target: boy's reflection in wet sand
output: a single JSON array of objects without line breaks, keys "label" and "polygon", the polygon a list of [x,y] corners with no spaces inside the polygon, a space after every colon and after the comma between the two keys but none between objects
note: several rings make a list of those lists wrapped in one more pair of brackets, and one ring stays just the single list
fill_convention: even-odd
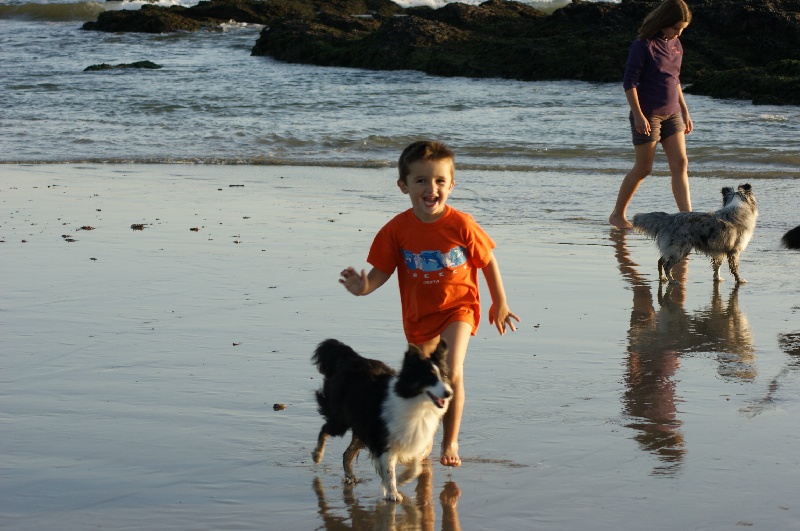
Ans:
[{"label": "boy's reflection in wet sand", "polygon": [[[431,460],[426,460],[417,482],[415,498],[406,497],[402,503],[386,502],[380,499],[372,509],[363,507],[353,493],[354,486],[350,484],[342,484],[342,496],[348,516],[343,516],[338,508],[330,506],[325,494],[325,489],[320,478],[315,478],[313,487],[318,499],[319,512],[327,531],[340,530],[415,530],[434,531],[436,518],[433,499],[433,481]],[[444,485],[439,497],[442,512],[441,531],[457,531],[461,529],[457,512],[457,505],[461,493],[454,481],[448,481]]]},{"label": "boy's reflection in wet sand", "polygon": [[723,304],[719,291],[719,283],[714,284],[710,306],[689,315],[684,309],[688,259],[674,267],[673,275],[679,284],[665,286],[659,282],[657,310],[654,306],[650,282],[640,274],[627,249],[625,231],[611,230],[611,237],[622,277],[632,286],[633,304],[628,335],[628,356],[625,376],[626,390],[623,401],[625,412],[636,420],[626,425],[639,431],[635,438],[643,449],[656,455],[662,464],[654,468],[653,474],[673,474],[679,471],[686,447],[677,412],[674,376],[680,365],[680,355],[697,352],[716,355],[718,363],[718,373],[724,377],[749,380],[755,377],[752,340],[746,317],[738,309],[737,287],[732,290],[727,306]]}]

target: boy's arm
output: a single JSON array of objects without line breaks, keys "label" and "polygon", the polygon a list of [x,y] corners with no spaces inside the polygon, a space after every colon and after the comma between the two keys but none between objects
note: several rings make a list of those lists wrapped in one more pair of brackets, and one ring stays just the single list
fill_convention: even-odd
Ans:
[{"label": "boy's arm", "polygon": [[518,322],[521,320],[508,308],[505,291],[503,285],[498,263],[493,254],[490,261],[482,270],[486,279],[492,300],[492,304],[489,311],[489,322],[495,325],[500,335],[504,335],[507,324],[511,331],[516,331],[516,327],[512,321],[512,318]]},{"label": "boy's arm", "polygon": [[359,275],[353,267],[348,267],[340,273],[341,278],[338,280],[348,291],[357,296],[364,296],[371,293],[383,285],[391,276],[378,269],[373,267],[368,275],[364,269]]}]

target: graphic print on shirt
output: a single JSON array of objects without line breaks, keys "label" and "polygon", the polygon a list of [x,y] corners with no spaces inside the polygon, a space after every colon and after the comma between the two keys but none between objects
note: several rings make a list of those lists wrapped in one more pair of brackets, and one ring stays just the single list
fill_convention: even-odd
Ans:
[{"label": "graphic print on shirt", "polygon": [[466,248],[458,246],[445,253],[435,250],[427,250],[419,253],[403,250],[404,261],[409,271],[433,272],[445,269],[454,269],[467,263]]}]

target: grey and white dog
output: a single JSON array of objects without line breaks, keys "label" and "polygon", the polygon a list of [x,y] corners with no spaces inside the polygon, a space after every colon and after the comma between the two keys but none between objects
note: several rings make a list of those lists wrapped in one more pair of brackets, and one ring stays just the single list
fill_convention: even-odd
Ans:
[{"label": "grey and white dog", "polygon": [[757,204],[750,184],[741,184],[736,191],[730,187],[722,188],[723,207],[717,211],[705,213],[693,212],[683,212],[672,214],[657,212],[636,214],[632,220],[635,231],[655,239],[661,254],[658,263],[659,276],[661,281],[677,282],[670,273],[672,267],[684,259],[692,250],[708,255],[711,259],[714,282],[723,281],[719,271],[723,261],[727,256],[729,268],[737,283],[747,282],[738,274],[739,256],[751,240],[755,227],[758,214]]}]

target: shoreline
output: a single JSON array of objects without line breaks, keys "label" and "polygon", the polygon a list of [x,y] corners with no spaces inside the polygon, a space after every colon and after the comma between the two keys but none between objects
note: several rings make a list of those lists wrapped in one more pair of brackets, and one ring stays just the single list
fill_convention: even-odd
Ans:
[{"label": "shoreline", "polygon": [[[450,205],[473,214],[495,241],[511,309],[521,317],[520,329],[501,338],[485,320],[471,343],[465,367],[467,397],[460,443],[464,466],[453,470],[434,463],[424,481],[400,488],[410,500],[396,508],[381,502],[379,483],[365,454],[355,463],[365,482],[343,488],[340,456],[349,441],[331,438],[322,464],[310,460],[321,421],[312,395],[321,382],[310,361],[314,346],[327,337],[336,337],[363,353],[397,368],[405,345],[395,284],[366,297],[351,297],[336,281],[344,266],[362,267],[375,230],[409,201],[394,186],[394,169],[172,165],[6,165],[0,191],[0,293],[3,401],[0,405],[3,504],[0,521],[6,529],[103,527],[301,529],[380,523],[394,517],[400,528],[527,528],[532,521],[550,529],[620,529],[634,521],[660,522],[671,528],[752,526],[765,529],[790,528],[800,517],[793,495],[796,432],[800,427],[800,310],[794,274],[799,254],[779,249],[779,235],[797,224],[792,181],[763,179],[753,185],[763,216],[739,267],[748,284],[713,283],[707,259],[692,255],[682,290],[658,289],[655,247],[643,237],[610,230],[603,201],[614,201],[601,176],[520,173],[511,181],[501,172],[459,171]],[[655,177],[636,196],[637,209],[663,209],[670,196],[668,179]],[[696,209],[713,208],[727,179],[698,179],[692,183]]]}]

